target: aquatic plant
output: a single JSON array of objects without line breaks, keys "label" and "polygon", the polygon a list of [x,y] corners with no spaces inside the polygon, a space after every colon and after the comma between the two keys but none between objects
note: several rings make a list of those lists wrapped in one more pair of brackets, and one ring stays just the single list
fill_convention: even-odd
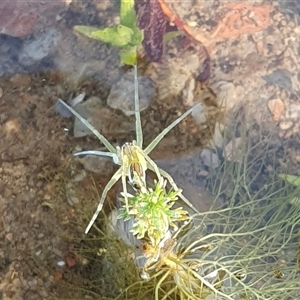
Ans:
[{"label": "aquatic plant", "polygon": [[137,54],[137,48],[141,43],[143,39],[143,34],[141,30],[137,27],[136,22],[136,17],[134,9],[134,0],[121,0],[120,5],[120,24],[113,27],[109,27],[101,29],[95,27],[85,26],[80,25],[74,26],[74,30],[90,38],[96,39],[101,41],[112,45],[121,48],[120,55],[120,60],[121,64],[132,65],[136,64]]},{"label": "aquatic plant", "polygon": [[[134,222],[131,231],[138,239],[147,240],[152,247],[156,247],[165,237],[170,229],[177,231],[178,229],[178,222],[189,220],[188,212],[181,207],[171,209],[180,196],[181,190],[171,190],[167,191],[166,188],[167,181],[160,177],[160,181],[154,181],[154,188],[143,188],[137,191],[135,195],[128,194],[128,211],[124,205],[120,210],[120,213],[118,217],[124,219],[124,221],[128,221],[133,218]],[[125,198],[118,198],[121,202],[125,203]]]},{"label": "aquatic plant", "polygon": [[[225,133],[225,140],[235,139],[237,132],[243,142],[232,149],[232,156],[222,156],[224,162],[216,169],[209,172],[208,186],[215,195],[215,199],[226,196],[226,203],[223,208],[198,214],[192,217],[187,231],[184,224],[178,231],[169,232],[159,248],[151,246],[150,242],[139,245],[139,252],[135,255],[140,274],[147,280],[143,285],[142,281],[137,281],[124,290],[116,299],[207,299],[262,299],[298,299],[300,287],[299,279],[300,259],[300,207],[291,203],[299,193],[298,186],[292,189],[278,174],[268,171],[268,165],[274,165],[276,157],[272,143],[274,139],[271,133],[262,133],[258,128],[258,134],[253,138],[249,136],[249,132],[257,130],[254,126],[247,129],[245,120],[240,121],[236,118],[236,124]],[[134,232],[129,233],[133,225],[121,219],[115,224],[117,233],[121,238],[125,236],[135,246]]]}]

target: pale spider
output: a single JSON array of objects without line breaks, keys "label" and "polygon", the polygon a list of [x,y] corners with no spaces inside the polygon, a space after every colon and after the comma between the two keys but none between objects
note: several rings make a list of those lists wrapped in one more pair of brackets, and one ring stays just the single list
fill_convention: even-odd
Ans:
[{"label": "pale spider", "polygon": [[[85,231],[86,235],[94,223],[103,206],[104,201],[108,192],[117,181],[121,178],[122,182],[126,208],[128,209],[128,204],[126,178],[127,176],[130,184],[135,188],[140,184],[146,185],[145,173],[147,169],[154,171],[159,181],[162,176],[166,178],[175,190],[179,190],[179,189],[170,175],[166,172],[158,167],[154,161],[148,156],[151,152],[168,132],[182,120],[191,113],[194,107],[187,111],[166,128],[144,149],[142,149],[143,143],[143,138],[140,115],[138,90],[137,67],[134,67],[135,83],[135,107],[136,129],[136,140],[130,143],[126,143],[121,147],[115,147],[86,120],[79,115],[76,111],[60,99],[58,100],[71,111],[86,127],[92,131],[105,146],[109,152],[97,151],[84,151],[73,154],[76,156],[87,155],[94,155],[111,157],[114,163],[120,165],[120,167],[112,177],[103,190],[98,206],[92,218]],[[198,212],[194,206],[180,193],[180,198],[197,213]],[[139,180],[135,180],[137,175]]]}]

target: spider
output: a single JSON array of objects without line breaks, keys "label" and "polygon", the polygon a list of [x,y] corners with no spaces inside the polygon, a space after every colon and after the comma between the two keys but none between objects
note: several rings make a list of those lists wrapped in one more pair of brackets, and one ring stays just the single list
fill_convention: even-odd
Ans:
[{"label": "spider", "polygon": [[[121,147],[115,147],[85,119],[79,115],[76,111],[60,99],[58,101],[65,106],[102,142],[109,152],[99,151],[84,151],[75,153],[74,156],[93,155],[111,157],[114,163],[120,165],[120,168],[116,171],[103,190],[98,206],[85,231],[86,235],[94,223],[103,206],[104,201],[108,192],[121,177],[123,189],[126,209],[128,210],[128,204],[126,178],[127,177],[130,184],[137,189],[139,185],[146,186],[146,170],[148,169],[154,171],[159,181],[162,176],[166,178],[174,190],[179,190],[179,189],[171,176],[165,171],[159,168],[153,160],[149,156],[150,153],[168,132],[179,123],[188,115],[192,112],[195,106],[187,111],[166,128],[143,150],[143,138],[140,115],[138,89],[137,66],[134,66],[135,86],[135,107],[136,129],[136,141],[132,141],[131,143],[126,143]],[[197,209],[180,193],[180,198],[197,213]]]}]

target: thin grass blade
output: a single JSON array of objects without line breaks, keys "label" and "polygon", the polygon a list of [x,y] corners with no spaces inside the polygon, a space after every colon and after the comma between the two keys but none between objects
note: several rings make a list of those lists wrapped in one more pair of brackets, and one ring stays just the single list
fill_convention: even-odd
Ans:
[{"label": "thin grass blade", "polygon": [[197,104],[187,111],[181,116],[172,123],[159,134],[144,150],[144,151],[148,156],[152,150],[156,147],[158,143],[162,140],[164,136],[178,124],[187,116],[192,112],[194,108],[201,104]]},{"label": "thin grass blade", "polygon": [[59,98],[59,102],[69,109],[89,130],[101,141],[110,152],[115,153],[117,152],[115,147],[113,147],[111,143],[100,133],[86,120],[71,107],[63,101],[60,99]]}]

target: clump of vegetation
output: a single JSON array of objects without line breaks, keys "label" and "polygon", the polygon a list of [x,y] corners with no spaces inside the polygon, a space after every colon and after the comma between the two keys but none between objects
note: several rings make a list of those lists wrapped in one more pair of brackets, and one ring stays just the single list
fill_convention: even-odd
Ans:
[{"label": "clump of vegetation", "polygon": [[154,182],[154,188],[146,188],[139,191],[134,195],[128,194],[128,203],[129,209],[127,210],[125,206],[125,199],[120,197],[120,201],[124,203],[124,206],[120,209],[120,213],[118,217],[124,219],[125,222],[133,219],[134,222],[131,230],[137,239],[148,240],[148,241],[152,247],[156,247],[163,240],[170,229],[177,231],[178,227],[177,223],[179,222],[188,220],[189,218],[188,212],[183,209],[182,207],[172,208],[180,196],[181,190],[173,191],[172,189],[167,192],[166,187],[167,181],[162,179]]},{"label": "clump of vegetation", "polygon": [[140,46],[143,40],[143,34],[141,30],[137,27],[135,10],[134,9],[134,0],[122,0],[120,3],[120,24],[115,26],[102,29],[97,28],[88,26],[84,26],[78,25],[74,27],[75,30],[84,35],[90,38],[96,39],[101,41],[112,45],[121,48],[120,55],[120,60],[121,64],[132,65],[132,66],[136,64],[138,46]]}]

